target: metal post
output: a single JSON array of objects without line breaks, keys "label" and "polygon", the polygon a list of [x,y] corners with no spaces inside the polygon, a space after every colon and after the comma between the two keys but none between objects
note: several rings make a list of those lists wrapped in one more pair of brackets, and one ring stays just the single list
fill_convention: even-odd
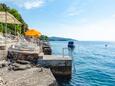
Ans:
[{"label": "metal post", "polygon": [[[16,24],[14,24],[15,34],[16,37]],[[15,18],[14,21],[15,23]]]},{"label": "metal post", "polygon": [[65,52],[64,51],[69,48],[63,48],[62,51],[62,56],[64,57],[65,56]]},{"label": "metal post", "polygon": [[62,50],[62,55],[64,59],[64,47]]}]

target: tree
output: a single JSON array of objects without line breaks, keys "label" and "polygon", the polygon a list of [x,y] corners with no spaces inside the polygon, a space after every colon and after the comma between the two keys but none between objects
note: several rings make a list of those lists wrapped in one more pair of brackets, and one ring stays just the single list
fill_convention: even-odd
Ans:
[{"label": "tree", "polygon": [[41,35],[40,38],[40,40],[46,41],[50,40],[47,38],[49,37],[45,35]]},{"label": "tree", "polygon": [[0,4],[0,11],[9,11],[11,9],[5,5],[7,4],[1,3]]}]

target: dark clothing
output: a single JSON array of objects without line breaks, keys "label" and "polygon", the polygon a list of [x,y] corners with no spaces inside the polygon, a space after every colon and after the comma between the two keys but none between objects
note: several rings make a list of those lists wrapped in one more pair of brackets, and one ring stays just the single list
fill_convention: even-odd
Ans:
[{"label": "dark clothing", "polygon": [[74,43],[75,42],[71,41],[69,42],[68,43],[68,48],[73,50],[75,48]]},{"label": "dark clothing", "polygon": [[68,46],[69,56],[73,57],[73,53],[75,46],[73,41],[69,41],[68,44]]}]

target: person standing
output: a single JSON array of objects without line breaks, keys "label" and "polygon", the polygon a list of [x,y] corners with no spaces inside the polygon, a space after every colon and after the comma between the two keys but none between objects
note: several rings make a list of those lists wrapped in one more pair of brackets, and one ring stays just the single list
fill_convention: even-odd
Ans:
[{"label": "person standing", "polygon": [[75,46],[73,41],[69,41],[68,44],[69,56],[73,57],[73,53]]}]

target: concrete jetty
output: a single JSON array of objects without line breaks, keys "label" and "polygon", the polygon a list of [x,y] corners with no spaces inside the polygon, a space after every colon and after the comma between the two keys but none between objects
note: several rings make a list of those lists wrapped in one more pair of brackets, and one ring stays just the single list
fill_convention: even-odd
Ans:
[{"label": "concrete jetty", "polygon": [[51,69],[52,73],[57,76],[57,75],[60,76],[70,77],[71,79],[72,69],[72,58],[68,56],[58,55],[46,55],[46,52],[44,55],[44,52],[40,51],[38,47],[38,49],[33,51],[29,50],[24,50],[26,49],[20,50],[16,50],[12,48],[8,50],[8,57],[11,57],[15,60],[25,60],[33,62],[36,64],[40,64],[42,67],[46,67]]},{"label": "concrete jetty", "polygon": [[50,68],[53,74],[56,75],[60,76],[71,77],[72,71],[72,58],[68,56],[65,56],[63,57],[59,55],[43,55],[43,58],[38,60],[38,64],[40,64],[44,67],[46,67]]}]

